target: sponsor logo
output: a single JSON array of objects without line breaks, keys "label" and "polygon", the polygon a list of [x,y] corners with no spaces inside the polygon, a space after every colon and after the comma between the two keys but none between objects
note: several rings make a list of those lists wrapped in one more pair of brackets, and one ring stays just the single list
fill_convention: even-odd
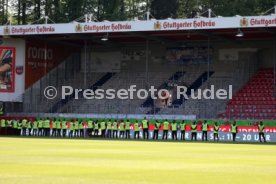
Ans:
[{"label": "sponsor logo", "polygon": [[22,75],[24,70],[23,71],[23,66],[16,66],[16,74],[18,75]]},{"label": "sponsor logo", "polygon": [[248,19],[246,18],[242,18],[240,21],[240,26],[243,27],[248,27],[249,23]]},{"label": "sponsor logo", "polygon": [[266,26],[275,25],[276,23],[276,18],[269,19],[265,19],[261,18],[263,19],[252,18],[251,20],[250,18],[250,25],[253,26]]},{"label": "sponsor logo", "polygon": [[78,24],[77,24],[75,28],[75,32],[82,32],[83,30],[83,29],[82,25]]},{"label": "sponsor logo", "polygon": [[4,31],[3,29],[4,34],[10,34],[10,28],[6,26],[5,28],[4,26]]},{"label": "sponsor logo", "polygon": [[48,60],[53,60],[54,56],[53,57],[54,53],[52,49],[48,49],[35,47],[29,47],[27,51],[27,58],[30,59]]},{"label": "sponsor logo", "polygon": [[55,27],[49,26],[13,26],[11,27],[6,27],[9,29],[9,33],[12,34],[31,34],[38,33],[36,34],[50,33],[54,33],[55,31]]},{"label": "sponsor logo", "polygon": [[162,28],[162,24],[158,21],[154,23],[154,29],[156,30],[160,30]]},{"label": "sponsor logo", "polygon": [[127,23],[125,24],[118,23],[118,24],[113,23],[111,24],[107,24],[101,25],[103,24],[94,25],[88,24],[83,26],[81,30],[81,31],[86,32],[99,32],[114,31],[112,32],[121,31],[130,30],[132,29],[132,25]]}]

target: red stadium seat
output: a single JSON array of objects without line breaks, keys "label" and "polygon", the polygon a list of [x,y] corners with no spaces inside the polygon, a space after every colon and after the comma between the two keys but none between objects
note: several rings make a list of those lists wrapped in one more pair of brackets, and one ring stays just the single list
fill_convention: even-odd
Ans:
[{"label": "red stadium seat", "polygon": [[226,112],[228,114],[224,114],[224,117],[229,117],[235,119],[271,119],[276,118],[276,99],[273,95],[274,87],[273,88],[274,74],[272,68],[263,68],[258,70],[258,72],[246,83],[242,89],[238,91],[234,98],[227,103]]}]

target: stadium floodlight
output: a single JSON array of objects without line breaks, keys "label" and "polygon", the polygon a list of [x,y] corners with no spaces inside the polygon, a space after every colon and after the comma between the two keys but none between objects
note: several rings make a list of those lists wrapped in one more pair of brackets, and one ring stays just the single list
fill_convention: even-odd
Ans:
[{"label": "stadium floodlight", "polygon": [[244,34],[239,28],[238,30],[238,34],[237,32],[236,37],[243,37],[244,35]]},{"label": "stadium floodlight", "polygon": [[102,41],[108,41],[108,35],[109,37],[108,33],[102,37],[101,40]]}]

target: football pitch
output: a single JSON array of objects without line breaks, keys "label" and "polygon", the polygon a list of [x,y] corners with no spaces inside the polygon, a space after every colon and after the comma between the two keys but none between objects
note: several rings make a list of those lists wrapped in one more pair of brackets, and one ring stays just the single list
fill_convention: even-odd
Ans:
[{"label": "football pitch", "polygon": [[10,138],[0,137],[0,184],[13,184],[17,183],[22,184],[49,184],[53,183],[64,184],[84,184],[88,183],[103,184],[167,184],[200,183],[272,183],[276,182],[276,145],[248,144],[202,143],[180,142],[159,142],[145,141],[101,140],[84,140],[29,138]]}]

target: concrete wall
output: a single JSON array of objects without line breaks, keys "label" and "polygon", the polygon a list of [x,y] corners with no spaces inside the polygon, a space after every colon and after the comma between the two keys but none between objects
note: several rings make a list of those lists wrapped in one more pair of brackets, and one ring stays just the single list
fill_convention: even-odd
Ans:
[{"label": "concrete wall", "polygon": [[[233,49],[233,48],[241,50],[242,53],[244,49],[256,49],[256,52],[252,51],[248,52],[249,57],[251,57],[253,61],[247,65],[256,65],[255,68],[268,67],[273,67],[273,46],[271,41],[235,41],[219,42],[211,41],[211,47],[214,48],[214,55],[211,62],[210,67],[211,70],[220,71],[222,75],[232,73],[238,66],[242,67],[247,68],[244,59],[241,58],[237,61],[223,61],[219,60],[219,50],[222,49]],[[180,44],[169,45],[158,43],[149,43],[149,63],[148,68],[149,72],[160,72],[170,70],[179,70],[179,71],[188,69],[187,65],[176,65],[168,64],[168,61],[166,59],[166,51],[168,47],[175,47]],[[131,45],[121,48],[115,48],[101,49],[103,54],[108,54],[108,51],[117,51],[122,53],[127,52],[134,52],[143,53],[138,60],[133,59],[121,62],[121,70],[134,71],[140,71],[142,72],[146,70],[146,58],[145,54],[146,48],[146,43],[141,44]],[[198,42],[194,43],[185,44],[188,46],[207,46],[207,42]],[[203,69],[208,69],[207,65],[202,64],[197,66]],[[242,55],[244,56],[244,52]],[[87,64],[89,65],[89,61]]]}]

